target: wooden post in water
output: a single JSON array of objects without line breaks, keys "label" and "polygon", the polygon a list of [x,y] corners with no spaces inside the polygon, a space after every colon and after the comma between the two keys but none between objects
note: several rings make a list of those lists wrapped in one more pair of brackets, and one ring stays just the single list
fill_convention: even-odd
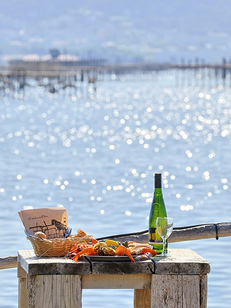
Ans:
[{"label": "wooden post in water", "polygon": [[227,59],[223,58],[223,62],[222,73],[223,86],[225,89],[226,83],[226,60]]},{"label": "wooden post in water", "polygon": [[196,58],[195,61],[194,66],[195,64],[194,73],[195,85],[197,88],[198,84],[198,80],[197,76],[198,72],[198,68],[197,68],[199,64],[198,62],[198,58]]},{"label": "wooden post in water", "polygon": [[202,66],[201,67],[201,87],[204,88],[205,86],[205,61],[203,58],[201,61]]},{"label": "wooden post in water", "polygon": [[188,60],[188,68],[189,66],[188,71],[187,77],[188,83],[187,84],[188,86],[192,86],[191,73],[191,60]]},{"label": "wooden post in water", "polygon": [[218,87],[219,71],[219,70],[216,66],[215,68],[215,79],[216,83],[215,86]]},{"label": "wooden post in water", "polygon": [[185,63],[185,59],[183,57],[181,60],[181,70],[182,76],[181,80],[182,82],[181,86],[184,87],[185,85],[185,68],[184,67]]}]

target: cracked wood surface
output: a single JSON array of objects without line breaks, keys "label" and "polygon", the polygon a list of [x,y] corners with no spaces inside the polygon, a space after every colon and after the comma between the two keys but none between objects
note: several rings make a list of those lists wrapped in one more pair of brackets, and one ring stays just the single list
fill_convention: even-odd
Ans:
[{"label": "cracked wood surface", "polygon": [[150,260],[134,262],[127,261],[125,262],[94,262],[82,261],[74,262],[73,260],[66,258],[48,258],[44,257],[42,258],[36,257],[33,250],[24,250],[18,252],[18,261],[27,274],[32,275],[76,275],[105,274],[109,275],[150,274],[178,274],[203,275],[210,272],[210,265],[206,260],[190,249],[169,249],[169,256],[165,258],[154,258],[155,262]]}]

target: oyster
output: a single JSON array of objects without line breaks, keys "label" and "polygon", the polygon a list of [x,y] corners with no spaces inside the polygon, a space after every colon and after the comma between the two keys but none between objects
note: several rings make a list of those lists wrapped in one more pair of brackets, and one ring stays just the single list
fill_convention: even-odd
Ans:
[{"label": "oyster", "polygon": [[100,243],[96,243],[93,248],[95,252],[99,255],[104,255],[103,250],[104,247],[108,247],[107,246],[105,242],[98,242]]},{"label": "oyster", "polygon": [[116,254],[115,248],[114,250],[112,247],[103,247],[102,250],[103,254],[107,256],[115,256]]}]

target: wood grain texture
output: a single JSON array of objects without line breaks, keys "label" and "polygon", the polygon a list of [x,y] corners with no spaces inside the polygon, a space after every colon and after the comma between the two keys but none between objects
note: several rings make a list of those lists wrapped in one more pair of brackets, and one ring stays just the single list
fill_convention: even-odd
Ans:
[{"label": "wood grain texture", "polygon": [[28,306],[28,291],[26,287],[26,278],[19,278],[18,281],[18,308],[27,308]]},{"label": "wood grain texture", "polygon": [[151,287],[151,274],[143,274],[121,275],[108,275],[97,274],[99,275],[93,274],[95,275],[83,275],[82,278],[82,289],[150,289]]},{"label": "wood grain texture", "polygon": [[180,276],[176,275],[153,275],[152,277],[151,298],[151,308],[183,308],[182,303],[182,285],[181,281]]},{"label": "wood grain texture", "polygon": [[151,289],[145,289],[139,290],[141,289],[135,289],[134,292],[134,308],[151,308]]},{"label": "wood grain texture", "polygon": [[201,304],[200,308],[206,308],[207,306],[207,279],[208,281],[207,275],[200,275],[200,296]]},{"label": "wood grain texture", "polygon": [[29,306],[29,308],[82,308],[82,300],[81,279],[79,276],[71,275],[42,275],[32,276],[32,275],[28,277]]},{"label": "wood grain texture", "polygon": [[2,269],[6,269],[13,268],[17,267],[17,256],[15,255],[16,256],[1,257],[0,260],[0,270]]},{"label": "wood grain texture", "polygon": [[170,274],[176,274],[180,275],[185,274],[197,275],[202,274],[208,274],[210,271],[210,264],[202,257],[195,252],[189,249],[169,249],[169,256],[166,258],[158,258],[156,262],[155,274],[163,274],[161,275]]},{"label": "wood grain texture", "polygon": [[181,277],[180,275],[180,277],[182,280],[183,300],[183,307],[188,308],[199,308],[200,306],[200,279],[199,275],[184,275]]},{"label": "wood grain texture", "polygon": [[[40,283],[39,283],[42,276],[41,275],[39,279],[38,276],[36,276],[27,275],[27,279],[26,281],[28,292],[28,308],[35,308],[36,292],[36,290],[39,286],[40,288]],[[36,282],[36,277],[37,277],[37,281]],[[38,293],[40,292],[39,290]]]},{"label": "wood grain texture", "polygon": [[190,249],[169,249],[169,256],[165,258],[159,258],[155,259],[155,264],[150,260],[142,262],[92,262],[91,266],[88,262],[75,262],[66,258],[39,258],[35,256],[33,250],[19,251],[19,260],[22,267],[29,275],[71,275],[107,274],[111,275],[132,274],[154,274],[152,273],[161,274],[191,274],[200,275],[210,273],[210,265],[206,260]]},{"label": "wood grain texture", "polygon": [[23,268],[21,266],[19,262],[17,268],[18,286],[18,307],[21,308],[28,307],[28,292],[26,280],[27,276],[27,274]]},{"label": "wood grain texture", "polygon": [[92,274],[100,274],[105,273],[113,275],[130,274],[149,274],[154,273],[154,267],[155,267],[153,262],[149,260],[145,260],[147,261],[139,262],[129,262],[131,261],[125,262],[92,262]]},{"label": "wood grain texture", "polygon": [[151,308],[201,308],[200,287],[200,277],[197,275],[153,275],[152,278],[151,301]]},{"label": "wood grain texture", "polygon": [[71,305],[71,307],[78,308],[82,308],[82,279],[80,276],[72,275],[71,279],[72,279],[70,291]]},{"label": "wood grain texture", "polygon": [[18,260],[22,267],[28,274],[33,275],[82,275],[91,273],[89,263],[80,261],[76,262],[68,258],[60,257],[55,257],[51,258],[47,257],[36,257],[33,250],[18,250]]},{"label": "wood grain texture", "polygon": [[[33,308],[42,307],[53,308],[53,296],[55,296],[56,291],[55,293],[53,282],[53,276],[49,275],[50,276],[46,276],[40,275],[42,276],[35,276],[35,280],[31,280],[35,283],[28,287],[33,289],[32,295],[33,294],[34,294],[33,303],[31,300],[31,304]],[[30,299],[29,297],[29,301],[30,303]]]},{"label": "wood grain texture", "polygon": [[26,278],[27,273],[26,272],[21,266],[21,265],[18,261],[17,272],[17,277],[20,278]]}]

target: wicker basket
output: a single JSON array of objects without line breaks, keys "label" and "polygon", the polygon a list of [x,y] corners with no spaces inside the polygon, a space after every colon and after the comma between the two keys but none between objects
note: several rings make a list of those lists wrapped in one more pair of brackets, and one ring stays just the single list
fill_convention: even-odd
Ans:
[{"label": "wicker basket", "polygon": [[63,238],[43,239],[33,236],[28,236],[27,238],[31,243],[35,252],[36,256],[43,257],[62,257],[67,255],[67,254],[73,246],[79,242],[78,238],[73,237]]}]

